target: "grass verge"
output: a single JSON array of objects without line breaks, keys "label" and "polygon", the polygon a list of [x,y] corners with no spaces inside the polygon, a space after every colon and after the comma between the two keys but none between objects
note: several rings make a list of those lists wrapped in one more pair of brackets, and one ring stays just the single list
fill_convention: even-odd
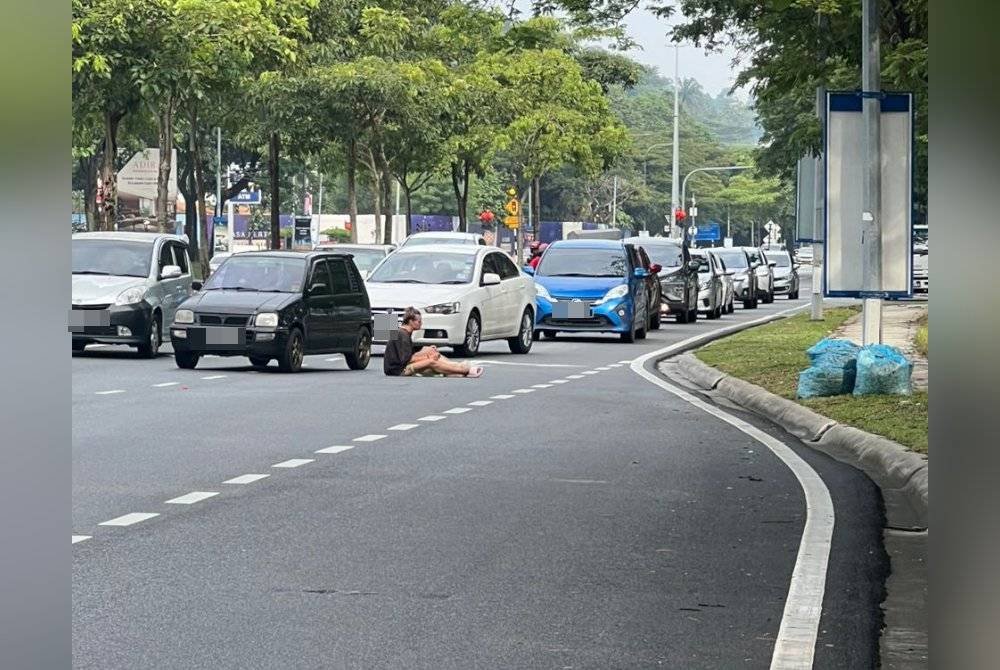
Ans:
[{"label": "grass verge", "polygon": [[925,313],[918,322],[918,327],[915,339],[915,346],[919,353],[926,358],[928,354],[929,335],[928,330],[928,317]]},{"label": "grass verge", "polygon": [[837,421],[890,439],[921,453],[927,453],[928,416],[927,411],[927,391],[917,392],[910,396],[839,396],[798,401],[795,397],[799,373],[810,365],[805,350],[827,336],[849,318],[858,313],[858,308],[824,309],[824,320],[813,322],[806,313],[747,330],[711,343],[694,353],[700,360],[726,373],[748,381],[782,397],[793,400]]}]

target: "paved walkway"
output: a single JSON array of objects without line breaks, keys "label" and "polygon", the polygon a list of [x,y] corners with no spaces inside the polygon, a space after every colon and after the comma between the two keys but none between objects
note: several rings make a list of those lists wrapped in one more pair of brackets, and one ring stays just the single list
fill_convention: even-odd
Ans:
[{"label": "paved walkway", "polygon": [[[928,390],[928,360],[917,351],[914,344],[919,319],[927,313],[927,304],[883,303],[883,342],[899,348],[913,363],[912,383],[915,389]],[[862,319],[860,314],[846,321],[832,336],[848,339],[860,345],[862,341]]]}]

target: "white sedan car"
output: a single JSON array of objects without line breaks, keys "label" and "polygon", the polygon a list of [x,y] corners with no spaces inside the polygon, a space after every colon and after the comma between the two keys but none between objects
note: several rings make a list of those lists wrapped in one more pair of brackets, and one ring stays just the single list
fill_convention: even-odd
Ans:
[{"label": "white sedan car", "polygon": [[464,244],[485,246],[487,244],[483,235],[472,233],[441,231],[416,232],[409,236],[401,243],[400,248],[420,245],[443,244]]},{"label": "white sedan car", "polygon": [[477,245],[421,245],[400,248],[375,267],[366,281],[375,327],[374,344],[384,344],[401,323],[403,311],[409,306],[419,308],[423,316],[423,329],[415,332],[413,339],[416,344],[451,346],[459,356],[475,356],[482,341],[505,339],[513,353],[527,354],[532,347],[535,303],[535,285],[532,279],[520,271],[503,251],[497,248]]}]

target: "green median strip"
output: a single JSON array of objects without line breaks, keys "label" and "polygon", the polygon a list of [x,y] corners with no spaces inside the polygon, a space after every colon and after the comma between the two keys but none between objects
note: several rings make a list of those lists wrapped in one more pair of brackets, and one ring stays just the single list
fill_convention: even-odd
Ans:
[{"label": "green median strip", "polygon": [[916,392],[910,396],[873,396],[855,397],[850,395],[801,400],[795,398],[799,372],[810,366],[806,350],[821,339],[829,335],[846,320],[858,312],[857,308],[835,308],[824,310],[824,321],[810,321],[808,312],[745,331],[711,343],[694,353],[701,361],[726,373],[762,387],[772,393],[795,401],[837,421],[890,439],[921,453],[927,453],[927,391]]}]

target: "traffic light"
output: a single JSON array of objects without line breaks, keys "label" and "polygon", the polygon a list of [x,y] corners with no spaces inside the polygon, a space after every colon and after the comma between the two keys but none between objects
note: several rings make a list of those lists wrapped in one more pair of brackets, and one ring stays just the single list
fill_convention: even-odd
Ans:
[{"label": "traffic light", "polygon": [[678,208],[675,212],[675,219],[678,224],[683,221],[686,217],[686,213],[682,208]]}]

